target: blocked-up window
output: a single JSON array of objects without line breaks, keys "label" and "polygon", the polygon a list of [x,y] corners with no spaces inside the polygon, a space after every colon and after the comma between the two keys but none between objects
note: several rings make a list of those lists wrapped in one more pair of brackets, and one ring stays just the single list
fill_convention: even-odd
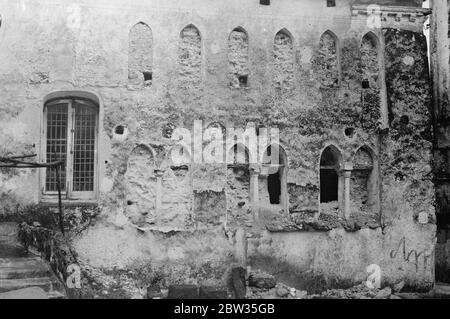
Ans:
[{"label": "blocked-up window", "polygon": [[202,55],[201,44],[201,36],[199,31],[194,25],[188,25],[181,31],[181,35],[179,50],[178,54],[179,72],[180,77],[182,81],[188,84],[198,85],[201,81],[201,70],[202,60],[201,53]]},{"label": "blocked-up window", "polygon": [[[60,160],[64,161],[60,176],[61,189],[65,194],[67,198],[92,198],[95,193],[97,141],[98,106],[91,101],[79,99],[60,99],[46,104],[45,109],[45,144],[46,148],[45,153],[47,162],[59,161]],[[48,168],[46,171],[44,193],[50,195],[58,191],[56,168]]]},{"label": "blocked-up window", "polygon": [[276,34],[274,42],[274,77],[275,87],[280,88],[288,89],[293,86],[294,74],[294,50],[292,37],[287,30],[283,29]]},{"label": "blocked-up window", "polygon": [[356,213],[360,214],[363,212],[372,213],[374,205],[376,204],[377,195],[377,189],[376,176],[374,173],[374,167],[373,158],[370,151],[366,148],[362,147],[356,152],[353,163],[353,168],[351,182],[351,189],[350,191],[352,203],[352,213]]},{"label": "blocked-up window", "polygon": [[228,53],[230,76],[230,86],[236,88],[244,87],[248,86],[248,77],[249,73],[248,64],[248,52],[249,48],[248,43],[248,38],[247,34],[244,29],[240,28],[235,28],[231,33],[229,39],[229,49]]},{"label": "blocked-up window", "polygon": [[319,46],[317,54],[315,61],[316,67],[316,72],[320,83],[322,87],[332,88],[340,86],[339,71],[339,54],[337,37],[330,31],[326,31],[320,38]]},{"label": "blocked-up window", "polygon": [[129,36],[128,79],[132,84],[148,86],[152,85],[152,61],[153,63],[152,44],[153,40],[152,36],[152,32],[149,26],[141,22],[134,26],[130,31]]},{"label": "blocked-up window", "polygon": [[375,35],[370,32],[363,37],[361,45],[361,58],[362,80],[362,86],[364,89],[371,88],[379,88],[379,72],[378,45],[378,41]]}]

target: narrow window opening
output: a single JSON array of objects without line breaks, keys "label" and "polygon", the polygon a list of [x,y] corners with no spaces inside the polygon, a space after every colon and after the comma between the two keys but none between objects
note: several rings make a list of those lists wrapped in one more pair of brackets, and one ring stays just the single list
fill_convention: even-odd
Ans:
[{"label": "narrow window opening", "polygon": [[323,151],[321,158],[320,165],[320,202],[323,203],[338,202],[339,184],[339,178],[338,174],[339,164],[339,160],[337,154],[329,147]]},{"label": "narrow window opening", "polygon": [[272,174],[268,176],[268,188],[270,203],[273,204],[280,204],[281,188],[281,183],[280,176],[281,178],[279,171],[278,171],[274,174]]},{"label": "narrow window opening", "polygon": [[327,0],[327,7],[335,7],[336,5],[335,0]]},{"label": "narrow window opening", "polygon": [[270,0],[260,0],[260,5],[270,5]]}]

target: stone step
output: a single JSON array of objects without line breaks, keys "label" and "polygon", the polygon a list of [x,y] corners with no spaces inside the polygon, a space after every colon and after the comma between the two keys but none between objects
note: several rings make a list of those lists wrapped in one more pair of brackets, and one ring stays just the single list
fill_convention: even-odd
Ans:
[{"label": "stone step", "polygon": [[66,299],[66,296],[63,294],[57,291],[51,291],[47,293],[48,300],[49,299]]},{"label": "stone step", "polygon": [[32,287],[37,287],[41,288],[46,292],[54,291],[55,290],[64,291],[60,282],[56,278],[44,277],[39,278],[32,278],[10,279],[0,279],[0,293]]},{"label": "stone step", "polygon": [[41,265],[22,267],[18,267],[14,265],[8,267],[4,267],[0,266],[0,279],[11,279],[32,278],[47,277],[51,275],[50,270],[46,266],[41,264]]},{"label": "stone step", "polygon": [[450,296],[450,284],[440,283],[436,283],[435,286],[434,292],[436,295],[449,296]]},{"label": "stone step", "polygon": [[65,295],[57,291],[45,292],[42,288],[38,287],[28,287],[30,288],[25,288],[17,290],[7,291],[9,292],[0,293],[0,300],[9,299],[53,299],[51,300],[60,299],[66,299]]},{"label": "stone step", "polygon": [[50,299],[47,294],[42,288],[36,287],[28,287],[30,288],[25,288],[16,290],[8,291],[9,292],[0,293],[0,300],[5,299]]},{"label": "stone step", "polygon": [[27,257],[19,258],[13,257],[15,258],[0,258],[0,269],[3,267],[9,267],[13,266],[17,268],[21,268],[36,267],[46,264],[38,257]]}]

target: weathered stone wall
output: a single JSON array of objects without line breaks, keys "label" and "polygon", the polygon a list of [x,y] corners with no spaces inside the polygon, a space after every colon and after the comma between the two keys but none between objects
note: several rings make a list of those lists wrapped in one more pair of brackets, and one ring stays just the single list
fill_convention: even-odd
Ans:
[{"label": "weathered stone wall", "polygon": [[[96,267],[125,269],[142,262],[171,281],[179,283],[200,280],[215,283],[223,282],[229,268],[238,263],[236,228],[245,226],[249,234],[249,262],[254,267],[264,266],[258,260],[274,259],[274,265],[287,265],[295,276],[289,278],[293,281],[307,271],[315,278],[321,276],[330,282],[356,281],[366,276],[366,266],[379,262],[387,281],[405,278],[415,287],[429,287],[431,281],[435,229],[430,165],[429,96],[425,43],[421,33],[421,19],[408,23],[407,31],[401,31],[402,23],[386,21],[383,32],[369,29],[361,16],[351,17],[350,1],[339,1],[336,7],[327,8],[325,2],[313,0],[275,2],[270,6],[261,6],[256,2],[235,0],[224,3],[196,0],[188,4],[163,1],[97,1],[70,6],[61,1],[45,5],[33,0],[26,0],[23,5],[2,1],[3,24],[0,30],[0,60],[9,62],[0,65],[0,143],[4,154],[37,152],[42,159],[43,138],[41,134],[45,96],[54,91],[89,91],[99,99],[98,202],[101,212],[95,225],[78,235],[73,243],[79,259]],[[249,172],[236,172],[222,163],[175,165],[170,158],[176,143],[170,137],[174,127],[185,127],[192,133],[203,130],[212,122],[228,127],[244,129],[250,121],[258,127],[278,127],[286,159],[283,171],[284,194],[280,205],[269,205],[264,173],[249,166]],[[348,216],[344,198],[339,201],[339,214],[328,214],[319,201],[320,158],[324,149],[331,144],[340,152],[340,174],[352,174],[355,154],[363,145],[373,152],[375,178],[371,183],[379,197],[373,214],[353,212]],[[373,94],[370,104],[362,86],[363,77],[361,41],[370,30],[384,47],[386,66],[378,69],[388,77],[389,109],[381,101],[383,94]],[[152,31],[152,86],[129,86],[128,72],[130,29],[140,21],[146,23]],[[2,172],[0,190],[3,209],[40,201],[39,171]],[[248,56],[237,56],[239,70],[230,70],[230,35],[237,26],[245,27],[248,43]],[[246,89],[230,89],[230,74],[250,75]],[[407,256],[391,252],[403,243],[414,252]],[[255,191],[250,180],[254,173],[259,174]],[[417,254],[417,259],[432,255],[417,265],[410,260]],[[203,127],[194,129],[194,120],[203,120]],[[425,224],[418,224],[418,216],[428,216]],[[284,28],[291,37],[276,37]],[[240,52],[245,52],[245,45],[239,41]],[[389,113],[389,124],[382,117]]]}]

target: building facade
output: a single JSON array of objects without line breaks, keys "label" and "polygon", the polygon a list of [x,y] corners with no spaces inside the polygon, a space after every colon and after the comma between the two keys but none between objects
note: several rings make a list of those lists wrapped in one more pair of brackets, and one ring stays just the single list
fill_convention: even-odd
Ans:
[{"label": "building facade", "polygon": [[[264,270],[299,288],[348,286],[368,279],[367,266],[378,265],[384,285],[404,280],[409,288],[428,290],[434,283],[436,224],[433,161],[432,91],[423,25],[431,10],[422,8],[421,1],[284,0],[176,1],[61,1],[1,1],[0,6],[0,150],[2,155],[36,153],[40,162],[63,160],[62,183],[63,201],[69,211],[70,207],[99,206],[100,213],[85,230],[70,235],[73,248],[82,262],[101,269],[130,269],[144,265],[168,283],[225,283],[231,268],[239,265]],[[57,201],[56,171],[50,170],[1,170],[1,213],[6,217],[28,205],[54,206]],[[257,143],[246,143],[239,132]]]}]

